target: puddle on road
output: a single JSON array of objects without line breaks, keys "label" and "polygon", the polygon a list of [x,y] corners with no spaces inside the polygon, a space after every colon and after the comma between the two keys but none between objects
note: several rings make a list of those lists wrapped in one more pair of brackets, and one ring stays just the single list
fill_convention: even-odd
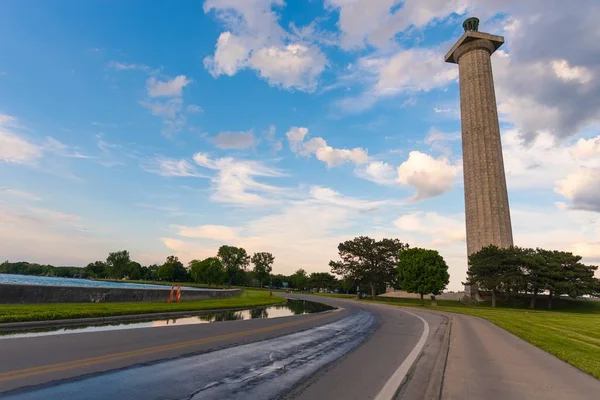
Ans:
[{"label": "puddle on road", "polygon": [[179,326],[184,325],[200,324],[216,322],[254,319],[265,318],[274,318],[306,314],[332,310],[336,308],[324,304],[302,300],[295,300],[290,299],[284,304],[274,305],[237,311],[226,311],[190,316],[183,316],[178,318],[160,319],[151,319],[150,315],[148,320],[141,322],[127,322],[107,324],[76,326],[38,330],[19,331],[7,332],[0,332],[0,339],[6,339],[32,337],[75,333],[107,331],[116,330],[170,326],[175,325]]}]

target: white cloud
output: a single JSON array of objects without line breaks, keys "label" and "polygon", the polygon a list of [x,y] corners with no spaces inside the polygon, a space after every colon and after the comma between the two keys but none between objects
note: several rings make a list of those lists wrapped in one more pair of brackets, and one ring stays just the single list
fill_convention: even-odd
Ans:
[{"label": "white cloud", "polygon": [[77,221],[82,220],[80,216],[49,209],[29,207],[26,209],[39,217],[44,219],[48,221],[62,222],[63,221]]},{"label": "white cloud", "polygon": [[327,60],[319,48],[307,42],[305,38],[295,37],[287,32],[279,25],[278,16],[273,10],[273,6],[285,6],[284,0],[251,0],[242,2],[227,0],[207,0],[204,5],[204,12],[215,11],[228,30],[220,34],[215,47],[215,55],[204,58],[204,67],[215,77],[222,75],[234,76],[241,69],[250,68],[254,70],[271,85],[306,91],[313,91],[317,84],[317,80],[327,64]]},{"label": "white cloud", "polygon": [[216,225],[202,225],[204,226],[193,227],[181,226],[177,226],[178,230],[178,235],[181,236],[191,238],[202,238],[209,239],[225,243],[234,241],[239,238],[239,229],[226,226]]},{"label": "white cloud", "polygon": [[448,216],[441,215],[436,212],[417,212],[404,215],[394,221],[394,225],[400,230],[425,235],[433,247],[447,245],[456,242],[464,242],[466,238],[465,227],[464,214]]},{"label": "white cloud", "polygon": [[[546,132],[560,139],[571,137],[600,121],[600,65],[597,61],[600,56],[600,42],[592,39],[600,33],[596,22],[600,16],[596,0],[581,0],[575,8],[566,2],[553,1],[551,6],[542,1],[518,2],[500,5],[499,11],[510,15],[505,25],[506,46],[510,52],[500,52],[492,57],[495,76],[496,92],[499,104],[503,106],[508,121],[512,122],[525,138],[529,141],[542,132]],[[567,26],[574,20],[578,21],[566,32],[556,26]]]},{"label": "white cloud", "polygon": [[277,187],[256,181],[253,177],[265,177],[270,178],[283,176],[283,174],[277,170],[269,167],[257,161],[247,160],[237,160],[231,157],[227,157],[212,159],[207,153],[196,153],[193,160],[200,166],[217,172],[211,179],[211,184],[213,191],[211,198],[216,201],[226,203],[240,205],[260,205],[273,204],[279,202],[284,190]]},{"label": "white cloud", "polygon": [[[146,88],[147,98],[139,102],[141,106],[148,109],[155,116],[161,118],[163,125],[162,134],[166,136],[170,136],[182,130],[187,121],[184,111],[183,89],[194,81],[183,75],[179,75],[173,78],[165,76],[158,70],[151,70],[148,66],[140,64],[130,64],[111,61],[108,66],[119,71],[134,70],[140,70],[151,76],[146,81]],[[194,104],[190,104],[184,109],[189,113],[199,112],[202,110],[200,106]]]},{"label": "white cloud", "polygon": [[377,47],[389,47],[393,46],[392,40],[397,33],[402,32],[412,26],[419,28],[439,19],[444,19],[453,13],[462,14],[466,11],[468,2],[464,0],[406,0],[402,2],[398,0],[326,0],[326,6],[339,11],[338,27],[341,32],[341,48],[349,49],[371,45]]},{"label": "white cloud", "polygon": [[575,157],[579,159],[584,160],[590,159],[596,157],[600,157],[600,136],[590,139],[586,139],[580,138],[576,143],[571,149],[571,154]]},{"label": "white cloud", "polygon": [[156,77],[151,77],[147,80],[146,85],[148,96],[152,98],[157,97],[178,97],[182,96],[183,88],[192,82],[184,75],[180,75],[170,80],[162,81],[155,78]]},{"label": "white cloud", "polygon": [[583,169],[568,175],[563,179],[556,182],[555,191],[572,201],[570,208],[584,210],[600,212],[600,168],[587,169]]},{"label": "white cloud", "polygon": [[190,104],[186,107],[186,111],[189,113],[198,113],[202,111],[202,108],[198,105],[194,104]]},{"label": "white cloud", "polygon": [[209,257],[213,257],[217,254],[218,246],[211,247],[188,242],[173,238],[164,237],[160,239],[164,245],[170,252],[179,257],[180,260],[187,263],[193,259],[197,259],[201,260]]},{"label": "white cloud", "polygon": [[166,177],[206,177],[198,172],[194,165],[186,160],[180,160],[159,156],[148,161],[141,167],[148,172],[154,173]]},{"label": "white cloud", "polygon": [[328,167],[334,167],[350,162],[356,165],[365,164],[370,160],[366,150],[362,148],[344,149],[337,149],[329,146],[325,140],[319,137],[313,138],[307,141],[303,140],[308,133],[308,129],[303,127],[292,127],[286,134],[292,152],[305,156],[315,155],[317,159],[326,163]]},{"label": "white cloud", "polygon": [[361,112],[373,106],[379,99],[401,95],[412,95],[416,93],[425,92],[444,87],[457,80],[458,76],[458,70],[456,66],[445,63],[439,49],[431,49],[414,47],[410,49],[398,51],[390,54],[365,56],[358,59],[356,71],[351,72],[350,76],[343,79],[357,82],[362,85],[366,84],[366,88],[359,94],[340,99],[335,102],[337,108],[349,113]]},{"label": "white cloud", "polygon": [[243,40],[237,37],[230,32],[222,32],[217,41],[215,53],[213,57],[207,56],[204,60],[204,66],[214,78],[223,75],[234,76],[238,71],[246,66],[250,50],[245,47]]},{"label": "white cloud", "polygon": [[173,98],[160,101],[155,100],[153,101],[143,101],[139,103],[150,111],[153,115],[161,118],[163,123],[163,128],[161,132],[165,136],[169,137],[180,131],[185,125],[187,121],[186,116],[182,113],[183,105],[183,100],[180,98]]},{"label": "white cloud", "polygon": [[[159,80],[153,77],[148,78],[146,86],[148,99],[139,103],[144,107],[150,110],[153,115],[161,118],[164,126],[162,132],[163,135],[170,136],[180,131],[185,125],[187,121],[183,111],[183,88],[193,82],[183,75],[180,75],[174,78],[163,81]],[[189,105],[187,111],[195,112],[197,105]]]},{"label": "white cloud", "polygon": [[322,73],[325,68],[327,61],[324,55],[316,48],[312,48],[299,44],[292,44],[279,48],[275,47],[263,48],[252,53],[249,62],[251,66],[259,72],[260,76],[267,80],[272,86],[281,86],[286,89],[295,88],[301,90],[312,91],[316,88],[318,76]]},{"label": "white cloud", "polygon": [[567,60],[561,59],[563,60],[554,60],[551,64],[553,70],[557,77],[565,81],[576,81],[581,84],[585,84],[590,82],[593,78],[593,74],[586,68],[582,67],[571,67]]},{"label": "white cloud", "polygon": [[263,134],[264,139],[271,145],[271,149],[275,152],[282,150],[283,146],[283,144],[281,140],[277,138],[276,137],[276,126],[274,125],[270,125],[268,129],[269,130],[264,131]]},{"label": "white cloud", "polygon": [[543,132],[538,135],[530,142],[524,142],[519,131],[515,130],[506,130],[502,136],[503,151],[507,183],[509,190],[551,189],[556,181],[576,172],[581,168],[600,168],[600,160],[597,150],[598,137],[587,140],[582,138],[573,145],[568,142],[560,141],[548,132]]},{"label": "white cloud", "polygon": [[[442,88],[457,79],[458,67],[442,63],[443,54],[451,47],[453,39],[443,43],[443,47],[428,49],[423,48],[399,49],[400,33],[411,35],[418,29],[440,21],[450,20],[453,24],[457,15],[478,15],[482,20],[480,30],[505,36],[506,44],[492,57],[496,95],[503,120],[513,124],[528,141],[544,131],[560,139],[571,137],[600,122],[600,43],[597,39],[600,13],[595,0],[581,0],[575,8],[567,2],[534,0],[526,2],[513,1],[461,0],[327,0],[326,5],[339,12],[338,26],[341,32],[341,46],[346,49],[367,47],[367,55],[359,59],[360,74],[350,74],[357,85],[367,87],[360,95],[339,99],[335,105],[344,112],[359,112],[369,108],[383,96],[395,96]],[[571,26],[567,33],[555,27]]]},{"label": "white cloud", "polygon": [[111,61],[108,63],[108,67],[119,71],[136,70],[144,71],[146,72],[150,71],[150,67],[147,66],[142,64],[126,63],[119,62],[115,61]]},{"label": "white cloud", "polygon": [[0,188],[0,193],[3,193],[12,197],[14,197],[25,200],[34,201],[40,201],[43,199],[42,198],[34,194],[15,189],[7,188]]},{"label": "white cloud", "polygon": [[308,133],[308,128],[304,127],[292,127],[286,134],[291,151],[295,153],[302,151],[302,145],[305,137]]},{"label": "white cloud", "polygon": [[33,164],[35,161],[43,156],[43,152],[41,148],[24,138],[9,130],[4,126],[0,124],[0,160],[8,163],[27,164]]},{"label": "white cloud", "polygon": [[458,166],[452,165],[444,156],[436,159],[427,154],[422,153],[418,151],[410,151],[408,160],[402,163],[398,168],[398,181],[402,184],[409,185],[415,188],[416,192],[412,199],[416,201],[440,195],[450,189],[458,174],[459,170]]},{"label": "white cloud", "polygon": [[387,202],[385,201],[370,201],[357,199],[343,196],[340,193],[329,188],[317,186],[313,186],[310,190],[310,193],[314,199],[321,202],[360,210],[362,212],[369,212],[375,210]]},{"label": "white cloud", "polygon": [[397,170],[391,165],[385,162],[381,161],[374,161],[367,164],[363,167],[358,168],[354,171],[358,177],[383,185],[393,185],[397,184]]},{"label": "white cloud", "polygon": [[221,149],[247,149],[256,146],[257,140],[254,135],[252,131],[233,132],[225,131],[218,134],[211,139],[216,146]]},{"label": "white cloud", "polygon": [[11,116],[0,114],[0,161],[17,164],[34,165],[43,158],[45,153],[49,153],[60,156],[72,158],[90,158],[82,154],[72,147],[65,144],[52,137],[46,137],[45,140],[37,143],[26,138],[20,134],[20,128],[17,123],[17,119]]},{"label": "white cloud", "polygon": [[458,70],[455,66],[445,63],[440,55],[440,51],[420,48],[413,48],[400,51],[388,58],[366,57],[359,60],[359,65],[365,72],[376,73],[376,82],[372,89],[377,96],[395,95],[399,93],[426,91],[445,86],[458,79]]},{"label": "white cloud", "polygon": [[461,132],[445,133],[440,131],[434,128],[432,128],[429,133],[424,140],[424,143],[430,145],[432,149],[443,152],[444,154],[449,155],[452,153],[449,143],[454,141],[461,140]]}]

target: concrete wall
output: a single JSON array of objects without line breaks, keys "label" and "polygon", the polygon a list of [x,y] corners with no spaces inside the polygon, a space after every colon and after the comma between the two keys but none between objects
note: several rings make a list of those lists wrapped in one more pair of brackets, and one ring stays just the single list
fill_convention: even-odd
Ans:
[{"label": "concrete wall", "polygon": [[[170,290],[158,289],[114,288],[83,287],[50,286],[34,285],[0,284],[0,304],[63,303],[108,302],[128,302],[133,301],[156,302],[164,302],[168,299]],[[212,299],[231,297],[241,294],[241,289],[219,290],[181,290],[181,301]]]}]

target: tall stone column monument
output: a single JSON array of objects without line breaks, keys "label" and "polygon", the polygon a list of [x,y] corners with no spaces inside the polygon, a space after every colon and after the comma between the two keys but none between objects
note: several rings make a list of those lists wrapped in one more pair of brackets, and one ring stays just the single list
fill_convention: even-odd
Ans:
[{"label": "tall stone column monument", "polygon": [[[491,61],[491,56],[504,42],[504,37],[478,32],[479,19],[470,17],[463,23],[464,33],[445,56],[445,62],[459,64],[460,101],[464,181],[467,251],[469,255],[488,245],[493,244],[503,248],[513,244],[512,230],[496,102]],[[465,287],[466,294],[472,297],[477,297],[476,287]]]}]

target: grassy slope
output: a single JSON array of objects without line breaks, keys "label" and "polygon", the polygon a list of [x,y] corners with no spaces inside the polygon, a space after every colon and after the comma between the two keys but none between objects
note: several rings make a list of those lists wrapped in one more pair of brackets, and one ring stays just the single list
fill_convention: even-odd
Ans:
[{"label": "grassy slope", "polygon": [[[434,307],[428,305],[422,306],[419,299],[404,299],[384,300],[380,298],[376,302],[383,302],[401,306],[422,307],[426,309],[452,312],[482,317],[536,346],[548,352],[595,377],[600,379],[600,303],[594,302],[562,302],[562,310],[530,310],[515,308],[492,308],[488,306],[470,307],[456,301],[438,301],[438,306]],[[569,309],[565,310],[568,305]]]},{"label": "grassy slope", "polygon": [[265,291],[244,290],[240,296],[223,299],[190,301],[178,303],[154,302],[95,303],[65,303],[0,305],[0,323],[7,322],[62,319],[135,314],[176,311],[188,311],[231,308],[250,307],[285,302],[284,298],[277,296],[269,297],[269,293]]}]

